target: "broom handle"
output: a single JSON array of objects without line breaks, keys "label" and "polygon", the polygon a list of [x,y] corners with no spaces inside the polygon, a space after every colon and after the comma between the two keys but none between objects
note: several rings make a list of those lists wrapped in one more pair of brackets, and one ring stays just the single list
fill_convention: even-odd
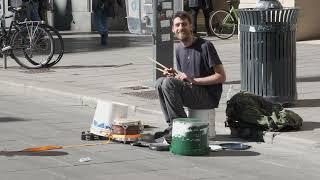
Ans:
[{"label": "broom handle", "polygon": [[81,147],[88,146],[92,146],[101,145],[108,144],[110,142],[110,138],[108,141],[106,141],[99,143],[87,144],[83,144],[71,145],[61,146],[64,148]]}]

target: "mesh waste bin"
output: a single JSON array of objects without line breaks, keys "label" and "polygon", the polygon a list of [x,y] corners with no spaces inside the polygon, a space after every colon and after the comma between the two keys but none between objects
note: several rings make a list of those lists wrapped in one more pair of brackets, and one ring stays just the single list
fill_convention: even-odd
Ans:
[{"label": "mesh waste bin", "polygon": [[292,103],[297,99],[296,82],[296,40],[295,36],[296,32],[297,16],[297,9],[291,8],[286,8],[284,9],[239,9],[238,12],[240,23],[239,29],[240,31],[241,65],[241,90],[246,91],[265,97],[267,100],[283,104]]}]

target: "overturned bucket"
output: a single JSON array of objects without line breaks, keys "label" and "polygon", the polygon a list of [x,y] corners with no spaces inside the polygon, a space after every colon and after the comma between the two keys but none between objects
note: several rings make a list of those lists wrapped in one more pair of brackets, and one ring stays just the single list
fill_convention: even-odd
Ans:
[{"label": "overturned bucket", "polygon": [[97,102],[97,106],[95,112],[90,129],[90,132],[97,135],[101,136],[105,136],[111,133],[112,129],[112,126],[115,120],[123,118],[127,118],[128,110],[128,105],[107,101],[98,100]]},{"label": "overturned bucket", "polygon": [[195,118],[176,118],[178,119],[174,119],[173,123],[172,134],[172,140],[170,150],[172,153],[182,155],[187,155],[194,156],[205,155],[209,153],[208,132],[208,123]]}]

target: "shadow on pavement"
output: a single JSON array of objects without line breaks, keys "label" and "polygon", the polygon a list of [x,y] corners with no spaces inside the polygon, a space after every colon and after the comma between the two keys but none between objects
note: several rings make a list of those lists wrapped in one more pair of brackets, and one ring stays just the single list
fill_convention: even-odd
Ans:
[{"label": "shadow on pavement", "polygon": [[303,122],[302,127],[299,131],[311,131],[316,129],[320,129],[320,122]]},{"label": "shadow on pavement", "polygon": [[31,152],[15,151],[0,151],[0,156],[5,156],[9,157],[14,156],[61,156],[68,155],[68,153],[67,152],[57,151],[49,151],[35,152]]},{"label": "shadow on pavement", "polygon": [[231,156],[229,157],[238,156],[256,156],[260,155],[260,153],[252,151],[247,151],[249,150],[244,151],[238,150],[221,150],[223,151],[211,152],[206,156],[215,157],[224,157]]},{"label": "shadow on pavement", "polygon": [[320,80],[320,76],[314,76],[312,77],[299,77],[297,78],[297,82],[319,82]]},{"label": "shadow on pavement", "polygon": [[23,121],[27,121],[29,120],[21,118],[13,117],[0,117],[0,123],[12,122]]},{"label": "shadow on pavement", "polygon": [[300,99],[295,101],[293,106],[294,108],[297,107],[320,107],[320,99]]},{"label": "shadow on pavement", "polygon": [[238,142],[245,143],[250,141],[246,140],[236,137],[232,137],[231,135],[216,135],[214,139],[214,141],[219,141],[224,142],[222,141],[229,142]]},{"label": "shadow on pavement", "polygon": [[95,37],[73,38],[64,38],[64,53],[72,53],[87,52],[102,51],[111,50],[116,48],[135,47],[143,47],[152,45],[152,38],[150,37],[127,37],[123,36],[117,37],[112,37],[112,36],[108,38],[108,46],[102,46],[98,43],[100,43],[100,37]]},{"label": "shadow on pavement", "polygon": [[107,67],[107,68],[111,67],[115,68],[114,67],[118,68],[116,67],[122,67],[126,66],[133,65],[133,63],[125,63],[127,64],[113,65],[75,65],[65,66],[61,66],[57,65],[50,68],[51,69],[70,69],[85,68],[102,68]]}]

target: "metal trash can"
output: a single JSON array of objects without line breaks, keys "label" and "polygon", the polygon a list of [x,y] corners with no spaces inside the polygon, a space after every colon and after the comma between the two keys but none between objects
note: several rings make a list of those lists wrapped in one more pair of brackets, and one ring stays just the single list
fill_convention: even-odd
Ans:
[{"label": "metal trash can", "polygon": [[296,76],[296,39],[297,9],[291,8],[286,8],[282,9],[239,9],[238,12],[240,23],[239,29],[240,33],[241,59],[241,90],[253,93],[265,97],[268,101],[284,104],[290,104],[297,99]]}]

